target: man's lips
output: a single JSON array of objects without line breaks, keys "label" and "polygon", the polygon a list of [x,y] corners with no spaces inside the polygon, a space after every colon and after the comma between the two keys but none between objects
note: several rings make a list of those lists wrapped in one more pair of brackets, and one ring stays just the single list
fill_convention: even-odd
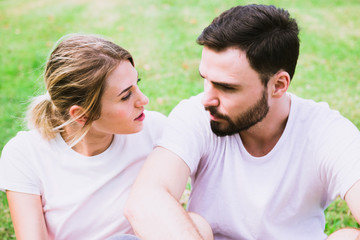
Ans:
[{"label": "man's lips", "polygon": [[220,115],[215,112],[215,113],[209,110],[206,110],[209,112],[210,120],[215,121],[219,121],[223,119]]},{"label": "man's lips", "polygon": [[145,119],[145,115],[143,111],[138,117],[133,120],[138,121],[143,121]]},{"label": "man's lips", "polygon": [[209,112],[210,118],[212,121],[218,121],[219,119],[219,118],[213,115]]},{"label": "man's lips", "polygon": [[219,121],[225,119],[221,116],[222,115],[218,113],[216,108],[212,107],[205,107],[205,110],[209,112],[210,120],[215,121]]}]

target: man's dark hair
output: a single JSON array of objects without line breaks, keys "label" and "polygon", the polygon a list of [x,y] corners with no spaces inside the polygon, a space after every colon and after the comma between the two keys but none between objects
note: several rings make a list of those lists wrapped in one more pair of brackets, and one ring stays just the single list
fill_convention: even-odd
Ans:
[{"label": "man's dark hair", "polygon": [[197,40],[198,44],[203,45],[209,48],[220,52],[230,47],[238,48],[245,52],[251,67],[258,72],[265,87],[270,77],[275,74],[281,69],[289,73],[291,80],[294,74],[299,53],[299,40],[298,36],[299,30],[295,19],[291,18],[289,12],[274,6],[260,5],[247,5],[234,7],[224,12],[219,16],[215,18],[209,26],[205,28]]}]

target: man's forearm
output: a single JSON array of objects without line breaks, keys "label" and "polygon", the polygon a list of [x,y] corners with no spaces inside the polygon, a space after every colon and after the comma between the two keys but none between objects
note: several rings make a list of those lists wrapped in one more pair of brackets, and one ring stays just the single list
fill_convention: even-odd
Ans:
[{"label": "man's forearm", "polygon": [[140,238],[145,240],[178,239],[196,240],[201,239],[212,239],[212,233],[210,225],[201,216],[192,213],[189,215],[180,204],[179,200],[186,186],[190,173],[190,169],[180,157],[165,148],[157,147],[148,157],[132,188],[130,195],[125,207],[125,215],[130,222],[135,232]]},{"label": "man's forearm", "polygon": [[132,192],[126,205],[125,211],[125,215],[130,222],[137,236],[144,240],[161,239],[190,239],[204,239],[192,221],[189,215],[183,208],[176,199],[173,198],[169,193],[165,191],[148,190],[142,193]]}]

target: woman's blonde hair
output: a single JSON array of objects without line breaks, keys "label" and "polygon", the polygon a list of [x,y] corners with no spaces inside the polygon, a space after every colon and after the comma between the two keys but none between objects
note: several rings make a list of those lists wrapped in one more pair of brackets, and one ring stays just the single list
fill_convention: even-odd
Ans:
[{"label": "woman's blonde hair", "polygon": [[84,109],[83,115],[86,115],[87,119],[81,130],[73,136],[71,142],[74,143],[81,139],[89,129],[92,122],[100,117],[101,111],[101,99],[105,86],[105,81],[110,73],[116,68],[121,61],[128,60],[134,67],[134,63],[130,53],[124,49],[117,45],[100,37],[92,35],[85,35],[74,34],[66,36],[59,40],[59,43],[50,55],[46,65],[44,77],[47,93],[35,98],[29,108],[27,116],[29,128],[33,128],[38,129],[44,138],[49,140],[55,137],[57,133],[62,132],[64,127],[75,120],[70,117],[69,112],[70,106],[77,105]]}]

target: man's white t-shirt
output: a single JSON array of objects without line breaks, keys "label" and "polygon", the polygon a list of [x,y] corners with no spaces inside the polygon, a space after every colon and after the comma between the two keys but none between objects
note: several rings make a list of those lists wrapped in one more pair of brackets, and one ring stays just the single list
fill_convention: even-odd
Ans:
[{"label": "man's white t-shirt", "polygon": [[344,197],[346,193],[360,178],[360,134],[358,129],[349,121],[333,110],[325,103],[316,103],[310,100],[305,100],[291,94],[291,109],[285,130],[274,148],[264,157],[252,157],[244,147],[239,134],[219,138],[211,131],[209,114],[205,111],[200,101],[201,95],[182,101],[170,114],[163,135],[158,145],[171,150],[184,160],[191,170],[192,188],[188,209],[201,215],[210,223],[216,239],[277,240],[317,240],[326,238],[324,231],[325,226],[324,209],[338,196]]},{"label": "man's white t-shirt", "polygon": [[103,153],[90,157],[83,156],[70,148],[59,134],[51,141],[44,140],[37,130],[20,132],[3,148],[0,164],[0,190],[8,190],[25,193],[41,195],[44,214],[49,234],[51,239],[97,240],[106,238],[117,233],[132,233],[132,228],[123,213],[123,208],[131,186],[138,174],[146,157],[152,150],[156,141],[161,135],[164,123],[166,118],[161,113],[146,111],[143,130],[139,133],[126,135],[115,135],[112,143]]}]

